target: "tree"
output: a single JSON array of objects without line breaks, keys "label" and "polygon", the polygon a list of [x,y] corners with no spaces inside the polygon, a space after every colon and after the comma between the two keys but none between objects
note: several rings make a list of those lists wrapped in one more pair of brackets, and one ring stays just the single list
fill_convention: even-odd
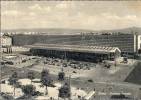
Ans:
[{"label": "tree", "polygon": [[27,97],[31,97],[35,92],[35,88],[36,89],[33,85],[26,85],[22,87],[22,91]]},{"label": "tree", "polygon": [[68,83],[65,83],[59,90],[59,97],[66,99],[64,98],[70,98],[70,93],[71,95],[70,91],[70,87]]},{"label": "tree", "polygon": [[41,82],[46,88],[46,93],[45,93],[47,96],[48,92],[47,87],[52,85],[53,82],[51,78],[48,70],[44,69],[43,69],[41,73]]},{"label": "tree", "polygon": [[32,83],[32,81],[35,77],[34,72],[28,72],[27,78],[28,77],[31,81],[31,85]]},{"label": "tree", "polygon": [[58,75],[58,80],[63,81],[65,78],[65,73],[63,72],[59,72]]},{"label": "tree", "polygon": [[62,71],[58,73],[58,80],[63,81],[65,78],[65,73],[63,72],[63,68]]},{"label": "tree", "polygon": [[9,79],[10,80],[8,80],[10,85],[13,85],[14,89],[14,97],[15,95],[15,89],[17,84],[18,76],[17,72],[14,72]]}]

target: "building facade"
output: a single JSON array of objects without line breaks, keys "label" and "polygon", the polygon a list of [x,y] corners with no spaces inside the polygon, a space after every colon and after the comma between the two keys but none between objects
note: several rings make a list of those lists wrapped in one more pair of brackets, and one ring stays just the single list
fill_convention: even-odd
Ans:
[{"label": "building facade", "polygon": [[141,35],[138,35],[137,38],[137,49],[138,51],[141,50]]},{"label": "building facade", "polygon": [[28,45],[25,47],[31,48],[30,51],[33,55],[37,55],[44,56],[60,58],[64,59],[68,58],[66,59],[71,59],[83,61],[100,62],[103,60],[114,60],[119,57],[120,57],[121,51],[116,47],[108,47],[92,46],[82,46],[70,45],[48,44],[37,44],[33,45]]},{"label": "building facade", "polygon": [[11,38],[7,36],[2,36],[0,37],[1,41],[0,42],[1,46],[5,47],[6,46],[11,46],[12,44],[12,38]]},{"label": "building facade", "polygon": [[97,46],[103,46],[114,47],[118,47],[121,51],[123,53],[133,54],[134,53],[138,53],[138,51],[141,47],[141,35],[133,34],[104,34],[104,35],[102,34],[100,35],[88,36],[84,36],[84,39],[81,40],[85,40],[83,42],[83,44],[87,45],[86,44]]},{"label": "building facade", "polygon": [[12,53],[12,38],[8,36],[1,36],[0,39],[0,43],[2,47],[1,50],[1,52],[8,53]]}]

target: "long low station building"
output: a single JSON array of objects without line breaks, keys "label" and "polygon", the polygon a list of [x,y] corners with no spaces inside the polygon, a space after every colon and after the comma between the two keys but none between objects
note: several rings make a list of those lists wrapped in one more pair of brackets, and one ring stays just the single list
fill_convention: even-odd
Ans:
[{"label": "long low station building", "polygon": [[92,46],[76,45],[67,45],[51,44],[41,44],[37,43],[39,44],[29,45],[24,46],[30,48],[30,52],[34,55],[38,55],[42,56],[53,57],[65,59],[71,59],[83,61],[97,62],[101,62],[103,60],[113,60],[118,57],[120,57],[121,52],[119,48],[115,47],[108,47]]}]

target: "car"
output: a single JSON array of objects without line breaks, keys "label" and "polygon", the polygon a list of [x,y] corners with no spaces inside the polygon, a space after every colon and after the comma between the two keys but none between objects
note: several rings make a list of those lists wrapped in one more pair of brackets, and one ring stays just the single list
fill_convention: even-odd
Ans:
[{"label": "car", "polygon": [[7,61],[7,62],[4,63],[6,64],[13,65],[15,64],[11,61]]},{"label": "car", "polygon": [[26,62],[28,60],[22,60],[22,63]]},{"label": "car", "polygon": [[112,66],[109,64],[105,64],[104,67],[109,68]]},{"label": "car", "polygon": [[93,80],[91,79],[89,79],[88,82],[93,82]]},{"label": "car", "polygon": [[73,71],[73,73],[78,73],[75,71]]},{"label": "car", "polygon": [[127,98],[124,94],[120,94],[118,95],[112,95],[111,98],[114,99],[126,99]]},{"label": "car", "polygon": [[0,62],[1,65],[4,65],[6,63],[4,62]]},{"label": "car", "polygon": [[67,67],[67,64],[65,63],[63,63],[63,67]]}]

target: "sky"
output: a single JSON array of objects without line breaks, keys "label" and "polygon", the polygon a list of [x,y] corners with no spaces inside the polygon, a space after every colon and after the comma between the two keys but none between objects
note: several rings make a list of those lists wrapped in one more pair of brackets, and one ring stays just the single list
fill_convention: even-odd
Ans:
[{"label": "sky", "polygon": [[117,29],[122,28],[133,27],[141,27],[141,1],[1,1],[1,28],[4,29],[16,29],[45,28],[62,28],[81,29],[100,30]]}]

